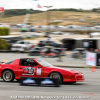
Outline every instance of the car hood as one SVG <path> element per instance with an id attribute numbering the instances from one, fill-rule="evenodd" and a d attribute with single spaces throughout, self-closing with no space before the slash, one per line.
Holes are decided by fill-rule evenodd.
<path id="1" fill-rule="evenodd" d="M 75 73 L 80 73 L 77 71 L 69 68 L 59 67 L 53 66 L 53 68 L 62 70 L 67 71 L 69 71 Z"/>

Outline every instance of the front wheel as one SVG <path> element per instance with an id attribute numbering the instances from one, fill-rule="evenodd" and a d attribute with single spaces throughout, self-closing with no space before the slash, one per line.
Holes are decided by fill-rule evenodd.
<path id="1" fill-rule="evenodd" d="M 63 80 L 61 75 L 59 74 L 61 73 L 53 72 L 48 76 L 51 78 L 58 78 L 60 83 L 62 83 Z"/>
<path id="2" fill-rule="evenodd" d="M 10 82 L 14 80 L 14 73 L 10 70 L 5 70 L 2 75 L 3 80 L 6 82 Z"/>

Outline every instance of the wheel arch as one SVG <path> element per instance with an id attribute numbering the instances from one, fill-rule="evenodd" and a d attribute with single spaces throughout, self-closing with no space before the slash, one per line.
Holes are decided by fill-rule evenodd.
<path id="1" fill-rule="evenodd" d="M 14 79 L 15 77 L 15 73 L 12 71 L 14 70 L 12 70 L 8 68 L 6 69 L 4 69 L 1 73 L 1 79 L 3 77 L 3 73 L 5 70 L 9 70 L 13 72 L 14 75 Z"/>
<path id="2" fill-rule="evenodd" d="M 62 78 L 62 83 L 63 81 L 63 76 L 60 72 L 56 71 L 53 71 L 49 73 L 48 77 L 51 75 L 49 74 L 55 73 L 59 73 L 60 74 Z"/>

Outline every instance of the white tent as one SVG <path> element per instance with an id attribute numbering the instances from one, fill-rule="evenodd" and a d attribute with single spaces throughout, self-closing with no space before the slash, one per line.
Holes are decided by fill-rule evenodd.
<path id="1" fill-rule="evenodd" d="M 89 33 L 94 36 L 95 35 L 100 35 L 100 32 L 92 32 L 94 33 Z"/>

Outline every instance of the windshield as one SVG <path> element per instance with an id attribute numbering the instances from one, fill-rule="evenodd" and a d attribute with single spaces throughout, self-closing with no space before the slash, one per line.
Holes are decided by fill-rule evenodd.
<path id="1" fill-rule="evenodd" d="M 52 67 L 52 65 L 43 60 L 37 59 L 36 61 L 42 65 L 44 67 Z"/>
<path id="2" fill-rule="evenodd" d="M 24 42 L 22 41 L 18 41 L 14 44 L 24 44 Z"/>

